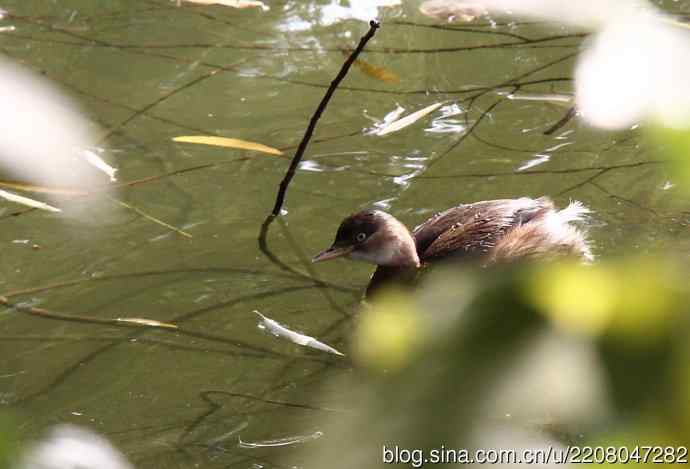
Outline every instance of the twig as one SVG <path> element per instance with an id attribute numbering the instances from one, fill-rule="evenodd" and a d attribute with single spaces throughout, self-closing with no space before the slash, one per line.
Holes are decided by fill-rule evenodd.
<path id="1" fill-rule="evenodd" d="M 339 84 L 344 78 L 352 65 L 369 40 L 373 37 L 380 24 L 372 19 L 369 31 L 362 37 L 357 47 L 346 60 L 335 78 L 331 83 L 310 121 L 303 137 L 297 149 L 286 174 L 280 184 L 273 210 L 262 223 L 258 239 L 259 247 L 262 253 L 272 262 L 281 268 L 300 276 L 310 278 L 318 285 L 322 282 L 292 268 L 279 259 L 268 247 L 267 238 L 269 228 L 274 219 L 279 215 L 283 206 L 287 189 L 293 177 L 311 138 L 318 121 Z"/>
<path id="2" fill-rule="evenodd" d="M 376 31 L 381 25 L 377 22 L 372 20 L 370 23 L 370 28 L 366 35 L 362 37 L 357 47 L 344 63 L 335 79 L 333 80 L 311 119 L 303 138 L 296 152 L 285 176 L 281 182 L 272 213 L 272 217 L 276 217 L 280 214 L 284 201 L 287 189 L 293 177 L 311 138 L 318 121 L 323 113 L 340 82 L 344 79 L 352 65 L 369 40 L 374 36 Z"/>
<path id="3" fill-rule="evenodd" d="M 223 407 L 209 397 L 213 394 L 244 399 L 252 401 L 284 407 L 289 407 L 326 412 L 336 412 L 340 413 L 344 412 L 348 412 L 348 410 L 342 409 L 316 406 L 308 404 L 274 400 L 248 394 L 221 390 L 209 390 L 200 392 L 203 400 L 212 402 L 219 407 Z"/>
<path id="4" fill-rule="evenodd" d="M 569 108 L 565 115 L 554 124 L 542 133 L 545 135 L 551 135 L 562 128 L 564 126 L 574 117 L 578 114 L 575 106 Z"/>
<path id="5" fill-rule="evenodd" d="M 559 192 L 559 193 L 555 195 L 559 197 L 578 189 L 592 182 L 601 176 L 612 170 L 607 168 L 608 169 L 603 169 L 597 172 L 593 175 L 580 182 L 569 187 Z"/>
<path id="6" fill-rule="evenodd" d="M 133 211 L 144 218 L 162 226 L 168 229 L 188 238 L 192 238 L 192 235 L 163 221 L 154 217 L 139 209 L 121 200 L 109 197 L 113 201 L 122 206 L 128 209 Z"/>
<path id="7" fill-rule="evenodd" d="M 23 305 L 11 302 L 8 298 L 0 295 L 0 305 L 10 308 L 23 313 L 50 319 L 75 322 L 102 324 L 119 327 L 140 328 L 171 329 L 178 329 L 175 325 L 150 320 L 140 319 L 114 318 L 102 318 L 71 315 L 67 315 L 40 308 Z"/>

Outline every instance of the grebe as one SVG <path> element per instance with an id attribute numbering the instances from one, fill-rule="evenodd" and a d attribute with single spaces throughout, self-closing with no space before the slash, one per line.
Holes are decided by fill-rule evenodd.
<path id="1" fill-rule="evenodd" d="M 585 234 L 574 222 L 582 221 L 590 211 L 578 201 L 571 202 L 564 210 L 557 210 L 548 197 L 526 198 L 493 200 L 460 205 L 436 214 L 410 232 L 405 225 L 388 213 L 378 210 L 365 210 L 349 216 L 341 223 L 332 246 L 314 257 L 312 261 L 317 262 L 343 257 L 366 261 L 378 266 L 366 291 L 367 296 L 382 285 L 394 279 L 411 279 L 423 267 L 446 259 L 469 258 L 477 259 L 483 266 L 528 258 L 577 257 L 588 262 L 593 259 Z"/>

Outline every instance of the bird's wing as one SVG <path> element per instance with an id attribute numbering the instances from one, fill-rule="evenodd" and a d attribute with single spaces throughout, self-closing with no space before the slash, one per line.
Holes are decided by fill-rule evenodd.
<path id="1" fill-rule="evenodd" d="M 554 206 L 548 198 L 533 199 L 522 198 L 487 201 L 458 206 L 440 213 L 428 220 L 413 231 L 420 259 L 425 260 L 432 260 L 444 257 L 487 253 L 506 232 L 543 214 Z"/>

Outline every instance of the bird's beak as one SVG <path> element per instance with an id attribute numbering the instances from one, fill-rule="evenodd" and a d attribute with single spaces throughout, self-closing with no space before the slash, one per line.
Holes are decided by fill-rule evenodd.
<path id="1" fill-rule="evenodd" d="M 341 257 L 346 256 L 354 250 L 354 246 L 337 247 L 333 246 L 328 249 L 318 254 L 312 259 L 312 263 L 316 263 Z"/>

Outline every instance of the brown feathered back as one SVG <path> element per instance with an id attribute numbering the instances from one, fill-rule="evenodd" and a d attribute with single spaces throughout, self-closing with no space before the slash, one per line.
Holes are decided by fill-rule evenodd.
<path id="1" fill-rule="evenodd" d="M 543 197 L 538 199 L 527 198 L 495 200 L 461 205 L 439 213 L 414 229 L 412 233 L 416 243 L 420 261 L 430 261 L 453 256 L 487 254 L 509 230 L 528 222 L 549 210 L 553 210 L 553 204 L 550 199 Z"/>

